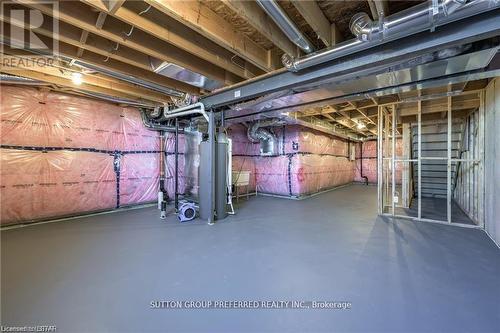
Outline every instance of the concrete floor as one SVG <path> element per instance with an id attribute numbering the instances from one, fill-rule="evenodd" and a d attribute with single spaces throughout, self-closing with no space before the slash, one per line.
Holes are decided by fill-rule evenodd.
<path id="1" fill-rule="evenodd" d="M 422 218 L 446 222 L 447 220 L 447 200 L 442 198 L 427 198 L 422 198 L 421 213 Z M 475 224 L 466 214 L 454 200 L 451 200 L 451 219 L 452 223 L 457 223 L 473 225 Z M 414 217 L 418 217 L 418 198 L 414 198 L 411 202 L 411 205 L 409 209 L 398 207 L 396 209 L 396 214 L 405 216 Z M 390 208 L 387 208 L 388 212 L 390 212 Z"/>
<path id="2" fill-rule="evenodd" d="M 413 332 L 497 332 L 500 325 L 500 251 L 483 231 L 428 223 L 376 218 L 376 187 L 353 185 L 301 201 L 262 197 L 240 202 L 238 214 L 214 226 L 203 223 L 179 224 L 171 217 L 166 222 L 158 219 L 158 211 L 150 208 L 9 230 L 1 233 L 2 267 L 1 277 L 2 325 L 57 325 L 58 332 L 134 332 L 157 331 L 185 332 L 202 331 L 212 332 L 349 331 L 382 332 L 396 331 Z M 351 310 L 169 310 L 149 309 L 151 300 L 342 300 L 352 302 Z"/>

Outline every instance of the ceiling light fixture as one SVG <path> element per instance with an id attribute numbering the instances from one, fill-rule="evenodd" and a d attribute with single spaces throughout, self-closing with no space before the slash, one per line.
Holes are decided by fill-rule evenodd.
<path id="1" fill-rule="evenodd" d="M 83 77 L 81 73 L 75 72 L 73 72 L 71 76 L 72 82 L 76 85 L 81 85 L 83 81 Z"/>
<path id="2" fill-rule="evenodd" d="M 366 125 L 362 122 L 358 122 L 357 127 L 358 129 L 362 129 L 366 128 Z"/>

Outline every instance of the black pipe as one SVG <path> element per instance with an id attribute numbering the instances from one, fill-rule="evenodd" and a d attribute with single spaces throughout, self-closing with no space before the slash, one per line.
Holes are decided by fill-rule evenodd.
<path id="1" fill-rule="evenodd" d="M 177 213 L 178 211 L 179 206 L 178 193 L 178 150 L 179 130 L 179 123 L 178 118 L 175 118 L 175 209 Z"/>
<path id="2" fill-rule="evenodd" d="M 165 160 L 164 162 L 165 156 L 165 133 L 164 131 L 160 131 L 160 191 L 162 194 L 162 200 L 160 204 L 161 215 L 160 216 L 163 220 L 166 216 L 166 212 L 168 196 L 167 192 L 165 188 Z"/>
<path id="3" fill-rule="evenodd" d="M 360 176 L 365 179 L 365 184 L 368 185 L 368 177 L 363 175 L 363 143 L 361 140 L 360 146 L 361 144 L 360 153 Z"/>

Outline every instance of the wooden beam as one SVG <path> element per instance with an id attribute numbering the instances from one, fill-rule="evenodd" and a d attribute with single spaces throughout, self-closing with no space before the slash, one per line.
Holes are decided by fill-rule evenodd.
<path id="1" fill-rule="evenodd" d="M 107 17 L 107 13 L 103 12 L 99 12 L 95 25 L 97 29 L 102 29 L 106 18 Z"/>
<path id="2" fill-rule="evenodd" d="M 108 13 L 112 15 L 119 9 L 122 7 L 125 2 L 125 0 L 109 0 L 108 3 Z"/>
<path id="3" fill-rule="evenodd" d="M 368 136 L 362 130 L 357 128 L 357 121 L 351 119 L 349 115 L 342 111 L 340 111 L 331 106 L 327 106 L 322 109 L 322 111 L 327 111 L 321 114 L 327 118 L 350 129 L 355 132 L 364 136 Z M 342 116 L 342 120 L 339 120 L 331 116 L 330 113 L 336 113 Z"/>
<path id="4" fill-rule="evenodd" d="M 110 40 L 121 45 L 127 46 L 135 50 L 154 57 L 160 60 L 173 63 L 215 80 L 229 84 L 235 83 L 241 81 L 241 77 L 237 77 L 223 69 L 190 54 L 180 49 L 155 38 L 137 28 L 131 36 L 124 35 L 131 28 L 117 19 L 108 17 L 105 26 L 101 29 L 97 29 L 95 26 L 96 19 L 99 14 L 89 10 L 89 7 L 82 3 L 71 1 L 59 3 L 59 10 L 55 14 L 50 6 L 40 3 L 36 3 L 24 0 L 17 0 L 31 8 L 37 9 L 47 15 L 55 15 L 62 21 Z"/>
<path id="5" fill-rule="evenodd" d="M 71 79 L 62 78 L 38 72 L 28 70 L 10 69 L 2 66 L 1 72 L 8 74 L 13 75 L 24 77 L 36 80 L 50 83 L 71 88 L 77 90 L 85 91 L 93 93 L 103 94 L 108 96 L 127 99 L 146 104 L 147 105 L 152 106 L 156 105 L 150 101 L 145 100 L 141 98 L 138 98 L 132 95 L 119 92 L 113 89 L 105 88 L 86 83 L 82 83 L 81 85 L 74 84 Z"/>
<path id="6" fill-rule="evenodd" d="M 86 74 L 81 77 L 84 83 L 103 88 L 114 90 L 138 98 L 142 98 L 161 103 L 168 103 L 172 101 L 171 98 L 161 93 L 157 92 L 128 83 L 103 75 L 90 74 Z M 22 66 L 23 62 L 15 62 L 22 65 L 12 69 L 24 70 L 28 70 L 41 73 L 52 76 L 71 80 L 72 73 L 76 72 L 62 65 L 64 64 L 58 64 L 58 67 L 52 66 Z M 21 58 L 18 56 L 11 56 L 3 54 L 4 59 L 9 58 L 15 60 Z M 6 52 L 10 53 L 13 50 L 7 49 Z"/>
<path id="7" fill-rule="evenodd" d="M 453 112 L 453 117 L 454 119 L 467 117 L 471 112 L 475 110 L 476 109 L 464 109 L 462 110 L 457 110 Z M 422 121 L 439 120 L 441 120 L 441 113 L 432 113 L 428 114 L 422 114 Z M 410 115 L 408 116 L 404 116 L 400 117 L 400 122 L 403 124 L 407 123 L 416 122 L 417 120 L 417 115 Z"/>
<path id="8" fill-rule="evenodd" d="M 374 20 L 378 20 L 381 16 L 385 17 L 389 15 L 388 4 L 387 0 L 367 0 L 367 1 L 369 5 L 372 16 Z"/>
<path id="9" fill-rule="evenodd" d="M 89 35 L 88 31 L 82 30 L 79 42 L 81 43 L 79 44 L 85 45 L 87 41 L 88 35 Z M 78 50 L 78 57 L 81 57 L 83 54 L 84 48 L 79 47 Z"/>
<path id="10" fill-rule="evenodd" d="M 422 114 L 439 113 L 447 110 L 447 97 L 443 100 L 431 101 L 422 101 Z M 452 111 L 471 109 L 478 108 L 480 103 L 479 98 L 468 99 L 462 100 L 455 100 L 455 98 L 452 98 Z M 416 103 L 408 103 L 410 104 L 401 105 L 399 109 L 402 117 L 416 114 L 418 110 Z"/>
<path id="11" fill-rule="evenodd" d="M 376 125 L 376 124 L 365 112 L 358 108 L 356 102 L 349 102 L 356 110 L 357 111 L 366 119 L 368 120 L 368 122 L 374 125 Z M 369 128 L 368 125 L 369 124 L 364 125 L 366 126 L 367 130 L 371 132 L 372 134 L 377 135 L 377 132 L 374 130 Z"/>
<path id="12" fill-rule="evenodd" d="M 237 65 L 231 61 L 233 54 L 223 48 L 204 38 L 200 38 L 199 34 L 179 24 L 173 25 L 161 20 L 152 20 L 140 15 L 132 10 L 124 7 L 118 7 L 114 13 L 110 14 L 129 25 L 137 27 L 153 36 L 194 55 L 212 63 L 212 64 L 230 71 L 234 74 L 247 79 L 262 73 L 260 71 L 254 74 Z M 80 0 L 83 2 L 93 6 L 96 2 L 89 0 Z"/>
<path id="13" fill-rule="evenodd" d="M 235 53 L 242 58 L 265 71 L 270 71 L 273 69 L 268 62 L 268 51 L 263 48 L 242 33 L 235 31 L 229 22 L 226 21 L 210 9 L 198 1 L 157 0 L 145 0 L 146 2 L 162 12 L 194 30 L 218 44 Z"/>
<path id="14" fill-rule="evenodd" d="M 122 47 L 117 51 L 113 50 L 109 41 L 101 37 L 91 34 L 88 35 L 86 44 L 80 43 L 79 37 L 82 33 L 81 29 L 60 21 L 60 31 L 59 35 L 54 35 L 51 30 L 44 26 L 46 21 L 50 27 L 51 23 L 49 20 L 44 20 L 44 24 L 40 27 L 31 29 L 42 40 L 53 37 L 58 41 L 59 49 L 59 54 L 72 58 L 77 58 L 97 66 L 126 75 L 131 75 L 164 87 L 196 95 L 200 95 L 200 89 L 189 84 L 154 73 L 151 68 L 148 56 L 127 47 Z M 8 17 L 0 16 L 0 20 L 10 23 L 16 24 L 16 21 L 10 21 Z M 10 26 L 9 24 L 4 24 L 5 29 L 4 33 L 8 33 Z M 86 50 L 85 54 L 77 52 L 79 48 Z"/>
<path id="15" fill-rule="evenodd" d="M 332 36 L 332 28 L 336 29 L 335 25 L 330 23 L 326 17 L 323 12 L 315 1 L 291 0 L 291 1 L 295 7 L 308 24 L 313 29 L 316 34 L 323 42 L 327 47 L 333 45 Z"/>
<path id="16" fill-rule="evenodd" d="M 296 56 L 299 55 L 298 49 L 276 25 L 268 15 L 260 8 L 258 4 L 252 1 L 240 0 L 221 0 L 224 4 L 246 21 L 260 33 L 285 53 Z"/>

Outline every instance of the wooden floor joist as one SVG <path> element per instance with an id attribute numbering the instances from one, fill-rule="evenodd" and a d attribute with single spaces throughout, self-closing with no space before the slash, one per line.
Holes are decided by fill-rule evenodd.
<path id="1" fill-rule="evenodd" d="M 62 21 L 105 38 L 118 44 L 127 46 L 135 50 L 156 58 L 160 60 L 173 63 L 220 82 L 232 84 L 242 80 L 242 77 L 238 77 L 222 68 L 214 66 L 208 62 L 160 40 L 136 28 L 130 36 L 125 35 L 131 30 L 130 26 L 112 17 L 108 17 L 105 24 L 102 29 L 98 29 L 95 25 L 96 20 L 99 13 L 90 11 L 90 7 L 82 3 L 73 1 L 59 3 L 59 10 L 55 14 L 50 6 L 39 3 L 21 0 L 17 0 L 31 8 L 37 9 L 48 16 L 55 15 Z"/>
<path id="2" fill-rule="evenodd" d="M 151 12 L 150 11 L 142 16 L 130 9 L 123 7 L 118 7 L 111 15 L 131 26 L 137 27 L 147 33 L 193 55 L 201 58 L 221 68 L 225 68 L 232 73 L 240 77 L 247 79 L 253 77 L 251 73 L 235 63 L 230 59 L 235 55 L 209 40 L 201 37 L 199 34 L 179 24 L 166 24 L 168 17 L 163 20 L 152 20 L 147 17 Z M 89 0 L 80 0 L 96 8 L 100 8 L 95 1 Z M 255 70 L 258 75 L 260 71 Z"/>
<path id="3" fill-rule="evenodd" d="M 245 20 L 260 33 L 280 49 L 284 52 L 295 56 L 299 55 L 298 49 L 274 23 L 270 17 L 260 8 L 258 4 L 252 1 L 238 0 L 222 0 L 223 3 Z"/>
<path id="4" fill-rule="evenodd" d="M 82 81 L 83 83 L 111 90 L 129 95 L 134 97 L 161 103 L 168 103 L 172 101 L 171 98 L 164 94 L 140 87 L 136 85 L 118 80 L 101 74 L 82 74 Z M 57 68 L 55 63 L 54 66 L 17 66 L 11 69 L 22 71 L 24 74 L 27 71 L 31 71 L 63 79 L 70 80 L 73 73 L 81 73 L 81 71 L 68 68 L 60 63 Z M 19 57 L 6 55 L 4 54 L 4 59 L 10 57 L 10 58 L 19 59 Z M 7 69 L 7 66 L 2 66 L 2 70 Z M 10 70 L 9 74 L 12 73 Z"/>
<path id="5" fill-rule="evenodd" d="M 128 94 L 119 92 L 114 89 L 105 88 L 86 83 L 83 83 L 79 85 L 73 83 L 71 79 L 67 79 L 38 72 L 26 70 L 10 69 L 3 67 L 0 71 L 7 74 L 19 76 L 50 83 L 60 86 L 64 86 L 70 88 L 78 90 L 87 91 L 87 92 L 101 94 L 113 97 L 131 100 L 149 106 L 153 106 L 158 103 L 156 103 Z"/>
<path id="6" fill-rule="evenodd" d="M 63 29 L 59 35 L 53 35 L 51 31 L 44 28 L 44 26 L 32 29 L 32 31 L 42 36 L 39 36 L 42 41 L 46 41 L 50 37 L 55 37 L 58 42 L 59 53 L 64 56 L 84 61 L 100 67 L 126 75 L 131 75 L 164 87 L 196 95 L 200 93 L 199 88 L 180 81 L 176 80 L 154 73 L 151 69 L 148 58 L 146 55 L 131 49 L 123 47 L 116 51 L 114 51 L 109 43 L 104 38 L 90 34 L 87 38 L 85 45 L 76 37 L 80 35 L 82 30 L 73 26 L 61 23 Z M 4 27 L 8 33 L 9 28 L 8 24 L 4 25 Z M 79 49 L 87 50 L 85 53 L 78 51 Z M 0 20 L 7 20 L 4 16 Z"/>
<path id="7" fill-rule="evenodd" d="M 268 50 L 260 46 L 245 35 L 237 31 L 226 21 L 200 2 L 196 1 L 158 0 L 147 0 L 145 1 L 163 13 L 196 31 L 216 43 L 222 46 L 258 67 L 267 72 L 273 70 L 272 66 L 269 62 Z"/>

